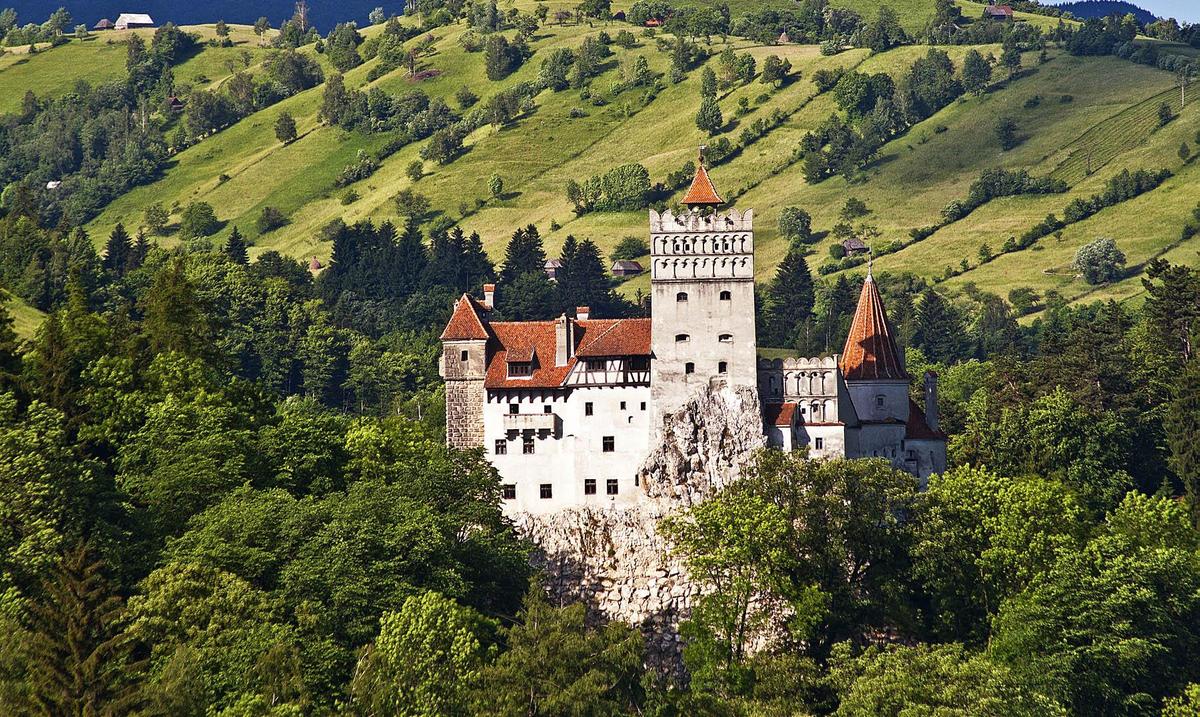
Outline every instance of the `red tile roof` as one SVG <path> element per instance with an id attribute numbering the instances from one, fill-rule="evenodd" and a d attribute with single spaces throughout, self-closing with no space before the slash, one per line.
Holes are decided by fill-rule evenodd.
<path id="1" fill-rule="evenodd" d="M 556 366 L 556 321 L 496 322 L 487 324 L 496 338 L 497 348 L 490 356 L 485 381 L 485 388 L 555 388 L 563 386 L 567 377 L 579 358 L 617 356 L 650 356 L 650 319 L 590 319 L 573 322 L 577 345 L 576 354 L 563 366 Z M 509 378 L 507 367 L 509 361 L 527 361 L 534 353 L 538 358 L 529 377 Z"/>
<path id="2" fill-rule="evenodd" d="M 1002 5 L 986 6 L 984 12 L 985 16 L 995 16 L 1012 17 L 1014 13 L 1012 6 Z"/>
<path id="3" fill-rule="evenodd" d="M 454 340 L 487 340 L 490 335 L 480 314 L 489 310 L 487 306 L 465 293 L 455 304 L 455 309 L 449 322 L 440 337 L 441 341 Z"/>
<path id="4" fill-rule="evenodd" d="M 901 380 L 908 381 L 909 377 L 900 360 L 900 354 L 892 335 L 880 293 L 872 276 L 868 273 L 841 357 L 839 367 L 845 380 Z"/>
<path id="5" fill-rule="evenodd" d="M 921 440 L 947 440 L 946 434 L 939 430 L 932 429 L 929 425 L 925 414 L 918 404 L 910 399 L 910 408 L 908 420 L 906 424 L 906 439 Z"/>
<path id="6" fill-rule="evenodd" d="M 723 204 L 723 200 L 717 193 L 701 160 L 698 164 L 696 173 L 687 192 L 682 200 L 682 204 L 689 206 L 713 206 Z"/>
<path id="7" fill-rule="evenodd" d="M 794 417 L 797 406 L 795 402 L 787 402 L 783 403 L 763 403 L 764 419 L 768 425 L 781 426 L 790 426 L 794 425 Z"/>

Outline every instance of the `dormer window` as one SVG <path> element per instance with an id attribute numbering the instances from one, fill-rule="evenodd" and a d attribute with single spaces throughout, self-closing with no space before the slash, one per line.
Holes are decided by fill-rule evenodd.
<path id="1" fill-rule="evenodd" d="M 508 365 L 508 376 L 511 378 L 529 378 L 532 374 L 532 362 L 510 362 Z"/>
<path id="2" fill-rule="evenodd" d="M 676 296 L 676 302 L 688 302 L 688 294 L 685 292 L 678 292 Z"/>
<path id="3" fill-rule="evenodd" d="M 727 291 L 721 291 L 719 295 L 719 300 L 724 301 L 731 301 L 732 297 L 731 292 L 726 290 Z"/>
<path id="4" fill-rule="evenodd" d="M 723 343 L 732 343 L 732 335 L 727 333 L 725 334 L 721 334 L 718 336 L 718 340 Z"/>
<path id="5" fill-rule="evenodd" d="M 681 343 L 688 342 L 690 338 L 688 334 L 676 334 L 675 337 L 675 343 Z"/>

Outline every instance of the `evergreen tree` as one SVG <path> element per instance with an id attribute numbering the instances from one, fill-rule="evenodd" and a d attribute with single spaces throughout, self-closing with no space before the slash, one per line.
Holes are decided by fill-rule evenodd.
<path id="1" fill-rule="evenodd" d="M 513 285 L 518 277 L 526 273 L 543 273 L 546 260 L 546 256 L 540 236 L 535 226 L 531 224 L 514 232 L 506 248 L 503 266 L 500 272 L 499 280 L 502 285 L 509 286 Z"/>
<path id="2" fill-rule="evenodd" d="M 44 583 L 42 596 L 30 605 L 29 639 L 26 647 L 34 713 L 49 715 L 89 715 L 128 714 L 136 705 L 137 685 L 132 682 L 142 668 L 142 664 L 134 661 L 132 640 L 119 629 L 124 604 L 105 576 L 103 564 L 93 559 L 87 546 L 82 544 L 64 554 L 53 577 Z"/>
<path id="3" fill-rule="evenodd" d="M 200 306 L 192 286 L 186 276 L 183 257 L 177 256 L 155 275 L 152 285 L 143 298 L 141 308 L 144 316 L 142 330 L 146 337 L 149 349 L 155 354 L 171 351 L 191 356 L 204 356 L 210 351 L 211 339 L 207 316 Z"/>
<path id="4" fill-rule="evenodd" d="M 399 297 L 404 298 L 417 291 L 420 287 L 426 271 L 428 260 L 422 234 L 416 221 L 411 219 L 405 223 L 405 228 L 396 246 L 396 290 Z"/>
<path id="5" fill-rule="evenodd" d="M 479 291 L 483 283 L 495 281 L 496 275 L 495 268 L 483 247 L 481 239 L 477 232 L 472 232 L 465 244 L 463 261 L 464 265 L 464 290 Z"/>
<path id="6" fill-rule="evenodd" d="M 702 101 L 696 116 L 695 121 L 698 128 L 706 132 L 710 135 L 715 135 L 720 131 L 724 124 L 723 116 L 717 101 L 713 98 L 706 97 Z"/>
<path id="7" fill-rule="evenodd" d="M 227 241 L 224 251 L 225 255 L 233 262 L 244 266 L 248 265 L 249 261 L 247 249 L 247 244 L 239 229 L 235 225 Z"/>
<path id="8" fill-rule="evenodd" d="M 26 381 L 31 391 L 50 406 L 65 411 L 69 408 L 76 382 L 73 376 L 71 352 L 63 327 L 63 322 L 59 312 L 52 312 L 39 326 L 24 366 Z"/>
<path id="9" fill-rule="evenodd" d="M 707 66 L 702 70 L 701 77 L 701 90 L 700 92 L 702 99 L 716 99 L 717 83 L 716 75 L 712 68 Z"/>
<path id="10" fill-rule="evenodd" d="M 135 270 L 139 268 L 143 265 L 151 247 L 147 233 L 143 230 L 139 230 L 132 247 L 131 256 L 130 270 Z"/>
<path id="11" fill-rule="evenodd" d="M 586 239 L 576 245 L 569 253 L 564 242 L 563 266 L 560 270 L 557 286 L 559 294 L 559 303 L 564 313 L 572 314 L 577 306 L 588 306 L 592 311 L 592 315 L 601 315 L 608 317 L 615 301 L 598 247 L 592 240 Z M 574 237 L 568 237 L 568 241 L 574 244 Z"/>
<path id="12" fill-rule="evenodd" d="M 1014 42 L 1005 42 L 1000 60 L 1001 64 L 1006 68 L 1010 79 L 1016 76 L 1021 71 L 1021 54 L 1019 49 Z"/>
<path id="13" fill-rule="evenodd" d="M 914 339 L 918 347 L 922 349 L 929 361 L 949 364 L 962 357 L 964 352 L 964 327 L 962 317 L 956 308 L 930 287 L 923 293 L 917 314 L 917 323 Z"/>
<path id="14" fill-rule="evenodd" d="M 4 303 L 0 294 L 0 393 L 12 390 L 16 385 L 21 372 L 21 364 L 19 352 L 19 339 L 14 329 L 14 320 Z"/>
<path id="15" fill-rule="evenodd" d="M 123 224 L 117 223 L 106 243 L 105 254 L 103 261 L 103 266 L 105 270 L 118 276 L 123 276 L 131 265 L 132 246 L 130 238 Z"/>
<path id="16" fill-rule="evenodd" d="M 799 245 L 793 245 L 777 269 L 776 273 L 767 290 L 765 312 L 766 335 L 762 339 L 777 347 L 793 347 L 796 343 L 796 332 L 812 315 L 814 304 L 814 293 L 812 276 L 804 256 L 805 252 Z"/>
<path id="17" fill-rule="evenodd" d="M 1194 525 L 1200 526 L 1200 358 L 1192 357 L 1185 365 L 1176 382 L 1163 419 L 1163 427 L 1170 452 L 1169 465 L 1182 484 L 1191 519 Z"/>

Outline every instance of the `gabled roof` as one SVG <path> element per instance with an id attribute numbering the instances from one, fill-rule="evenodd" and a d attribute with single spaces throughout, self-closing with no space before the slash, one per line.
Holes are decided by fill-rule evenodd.
<path id="1" fill-rule="evenodd" d="M 846 343 L 840 358 L 839 368 L 845 380 L 900 380 L 907 381 L 909 377 L 902 364 L 898 350 L 889 325 L 881 296 L 872 275 L 868 270 Z"/>
<path id="2" fill-rule="evenodd" d="M 116 23 L 121 24 L 153 25 L 155 23 L 148 14 L 134 13 L 121 13 L 118 17 Z"/>
<path id="3" fill-rule="evenodd" d="M 454 311 L 450 320 L 440 337 L 441 341 L 454 340 L 485 340 L 491 337 L 480 314 L 488 310 L 486 306 L 476 300 L 468 294 L 464 294 L 456 303 Z"/>
<path id="4" fill-rule="evenodd" d="M 102 29 L 110 29 L 114 27 L 114 23 L 110 20 L 105 18 L 97 22 L 93 29 L 101 30 Z"/>
<path id="5" fill-rule="evenodd" d="M 984 15 L 1011 17 L 1014 15 L 1013 7 L 1005 5 L 990 5 L 984 8 Z"/>
<path id="6" fill-rule="evenodd" d="M 929 426 L 927 418 L 924 412 L 916 402 L 910 399 L 909 415 L 907 420 L 905 438 L 912 440 L 947 440 L 946 434 Z"/>
<path id="7" fill-rule="evenodd" d="M 697 167 L 696 173 L 687 192 L 682 200 L 682 204 L 689 206 L 716 206 L 724 203 L 723 199 L 718 195 L 710 179 L 702 161 L 699 161 Z"/>
<path id="8" fill-rule="evenodd" d="M 767 425 L 782 426 L 792 426 L 794 423 L 794 418 L 797 404 L 793 402 L 785 402 L 783 403 L 764 403 L 763 407 L 764 419 Z"/>
<path id="9" fill-rule="evenodd" d="M 630 260 L 617 260 L 612 263 L 611 270 L 643 271 L 642 265 L 638 262 Z"/>
<path id="10" fill-rule="evenodd" d="M 573 321 L 577 346 L 575 355 L 562 366 L 554 366 L 557 347 L 555 321 L 489 322 L 487 326 L 494 336 L 496 349 L 490 354 L 485 381 L 485 388 L 558 388 L 563 386 L 579 358 L 619 356 L 650 356 L 650 319 L 590 319 Z M 508 363 L 529 361 L 534 354 L 538 357 L 528 377 L 512 378 L 508 377 Z"/>

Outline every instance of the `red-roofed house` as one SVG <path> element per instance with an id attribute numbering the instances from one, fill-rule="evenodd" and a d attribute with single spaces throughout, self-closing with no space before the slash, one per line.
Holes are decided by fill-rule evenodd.
<path id="1" fill-rule="evenodd" d="M 1005 21 L 1009 21 L 1014 20 L 1015 15 L 1012 7 L 1007 5 L 989 5 L 984 8 L 983 15 L 984 19 L 989 19 Z"/>
<path id="2" fill-rule="evenodd" d="M 649 211 L 652 318 L 594 318 L 587 306 L 549 321 L 493 321 L 496 286 L 485 284 L 482 301 L 465 294 L 457 301 L 442 336 L 441 373 L 446 383 L 447 443 L 458 448 L 481 448 L 501 476 L 507 512 L 547 513 L 570 507 L 631 506 L 646 496 L 636 473 L 664 426 L 689 399 L 701 393 L 739 387 L 756 390 L 762 406 L 764 443 L 783 450 L 806 449 L 812 458 L 881 458 L 922 478 L 945 469 L 945 438 L 937 424 L 936 375 L 925 375 L 925 407 L 909 400 L 909 375 L 869 268 L 846 344 L 840 356 L 759 360 L 755 332 L 753 211 L 697 212 L 724 203 L 701 163 L 684 200 L 691 210 L 678 215 Z"/>

